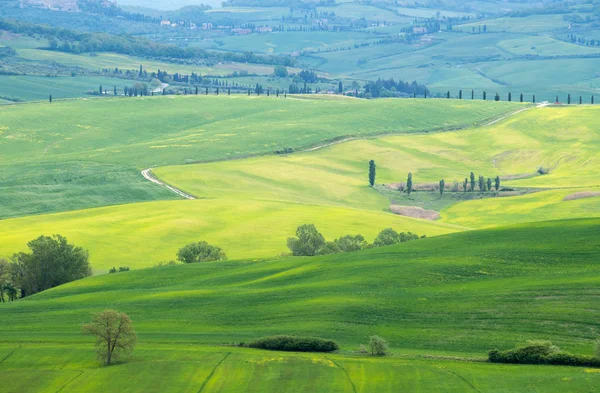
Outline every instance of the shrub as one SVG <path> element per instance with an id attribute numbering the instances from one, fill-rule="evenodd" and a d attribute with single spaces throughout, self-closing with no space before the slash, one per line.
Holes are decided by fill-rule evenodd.
<path id="1" fill-rule="evenodd" d="M 130 270 L 131 269 L 127 266 L 122 266 L 124 267 L 119 267 L 118 271 L 121 272 L 126 272 Z"/>
<path id="2" fill-rule="evenodd" d="M 369 345 L 371 349 L 371 354 L 373 355 L 380 356 L 384 356 L 387 352 L 388 348 L 388 344 L 386 340 L 376 335 L 370 337 Z"/>
<path id="3" fill-rule="evenodd" d="M 366 354 L 368 353 L 368 349 L 367 348 L 364 344 L 360 344 L 358 352 L 362 354 Z"/>
<path id="4" fill-rule="evenodd" d="M 261 349 L 300 352 L 331 352 L 339 350 L 338 344 L 333 341 L 319 338 L 309 337 L 301 337 L 281 335 L 262 338 L 248 343 L 248 347 Z"/>
<path id="5" fill-rule="evenodd" d="M 220 247 L 211 245 L 204 241 L 195 243 L 189 244 L 179 250 L 177 254 L 177 259 L 182 262 L 186 263 L 205 262 L 225 260 L 227 259 L 226 255 Z"/>
<path id="6" fill-rule="evenodd" d="M 503 351 L 495 350 L 489 352 L 488 356 L 488 360 L 493 363 L 533 364 L 545 364 L 560 365 L 577 366 L 600 367 L 600 358 L 586 355 L 577 355 L 568 353 L 560 350 L 559 348 L 548 341 L 534 340 L 536 341 L 529 341 L 524 345 L 516 348 Z"/>
<path id="7" fill-rule="evenodd" d="M 117 268 L 115 267 L 113 267 L 109 269 L 109 274 L 116 273 L 117 273 Z"/>

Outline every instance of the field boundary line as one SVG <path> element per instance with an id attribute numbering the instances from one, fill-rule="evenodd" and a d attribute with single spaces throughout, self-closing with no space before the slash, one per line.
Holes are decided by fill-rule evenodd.
<path id="1" fill-rule="evenodd" d="M 355 385 L 346 369 L 338 364 L 338 363 L 331 359 L 326 356 L 324 356 L 325 358 L 326 359 L 332 362 L 335 366 L 343 371 L 347 379 L 351 386 L 354 393 L 357 393 L 357 390 Z"/>
<path id="2" fill-rule="evenodd" d="M 178 189 L 163 182 L 154 176 L 151 172 L 153 168 L 149 168 L 142 171 L 141 173 L 144 178 L 149 181 L 167 189 L 176 194 L 186 199 L 191 200 L 197 199 L 193 196 L 184 192 L 184 191 Z"/>
<path id="3" fill-rule="evenodd" d="M 449 373 L 457 377 L 463 381 L 472 388 L 475 392 L 479 393 L 483 393 L 478 389 L 470 382 L 465 378 L 459 374 L 446 368 L 446 367 L 440 365 L 439 368 L 442 369 L 448 373 Z"/>
<path id="4" fill-rule="evenodd" d="M 8 354 L 2 359 L 0 361 L 0 365 L 9 358 L 19 349 L 21 349 L 21 345 L 19 345 L 19 346 L 15 348 Z"/>
<path id="5" fill-rule="evenodd" d="M 56 393 L 58 393 L 60 392 L 67 386 L 82 375 L 84 374 L 84 372 L 80 370 L 77 370 L 79 374 L 78 374 L 65 383 L 65 384 L 56 391 Z"/>
<path id="6" fill-rule="evenodd" d="M 214 375 L 219 366 L 231 355 L 231 352 L 228 352 L 213 368 L 201 386 L 197 393 L 201 393 L 205 388 L 207 384 L 211 379 Z"/>

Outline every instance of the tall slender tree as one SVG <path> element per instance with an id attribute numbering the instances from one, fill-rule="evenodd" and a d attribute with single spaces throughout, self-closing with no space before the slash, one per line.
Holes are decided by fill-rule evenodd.
<path id="1" fill-rule="evenodd" d="M 475 188 L 475 176 L 473 172 L 471 172 L 470 175 L 470 188 L 471 192 L 473 192 Z"/>
<path id="2" fill-rule="evenodd" d="M 495 190 L 498 191 L 499 191 L 500 185 L 500 177 L 498 176 L 496 176 L 495 181 Z"/>
<path id="3" fill-rule="evenodd" d="M 524 96 L 522 92 L 520 95 L 520 102 L 522 103 L 524 100 Z"/>
<path id="4" fill-rule="evenodd" d="M 445 187 L 445 183 L 444 179 L 441 179 L 439 183 L 439 186 L 440 196 L 442 196 L 444 192 Z"/>
<path id="5" fill-rule="evenodd" d="M 374 160 L 370 160 L 369 165 L 369 183 L 371 187 L 373 187 L 375 183 L 376 177 L 376 165 Z"/>
<path id="6" fill-rule="evenodd" d="M 466 194 L 467 191 L 468 185 L 468 180 L 469 179 L 465 178 L 463 184 L 463 190 Z"/>
<path id="7" fill-rule="evenodd" d="M 410 195 L 413 189 L 413 186 L 412 173 L 408 173 L 406 188 L 408 195 Z"/>
<path id="8" fill-rule="evenodd" d="M 492 190 L 492 180 L 491 178 L 487 178 L 487 190 L 490 191 Z"/>

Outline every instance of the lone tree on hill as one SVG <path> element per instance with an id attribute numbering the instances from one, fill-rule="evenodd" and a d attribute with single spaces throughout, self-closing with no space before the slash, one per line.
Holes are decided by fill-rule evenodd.
<path id="1" fill-rule="evenodd" d="M 406 188 L 408 195 L 410 195 L 413 189 L 412 173 L 409 173 L 408 176 L 407 181 Z"/>
<path id="2" fill-rule="evenodd" d="M 463 95 L 462 90 L 459 90 L 459 99 L 462 99 L 463 97 Z"/>
<path id="3" fill-rule="evenodd" d="M 208 262 L 226 260 L 227 256 L 220 247 L 211 245 L 204 241 L 200 242 L 189 244 L 180 249 L 177 254 L 177 259 L 182 262 L 185 263 Z"/>
<path id="4" fill-rule="evenodd" d="M 522 103 L 524 99 L 523 93 L 521 93 L 520 96 L 520 102 Z"/>
<path id="5" fill-rule="evenodd" d="M 508 102 L 511 102 L 512 100 L 512 95 L 510 91 L 508 94 Z"/>
<path id="6" fill-rule="evenodd" d="M 386 340 L 381 337 L 377 336 L 371 336 L 369 341 L 369 345 L 371 349 L 371 354 L 374 356 L 383 356 L 387 353 L 388 349 L 388 344 Z"/>
<path id="7" fill-rule="evenodd" d="M 499 191 L 500 185 L 500 178 L 498 175 L 495 179 L 495 190 L 498 191 Z"/>
<path id="8" fill-rule="evenodd" d="M 370 160 L 369 165 L 369 183 L 371 187 L 373 187 L 375 183 L 376 177 L 376 165 L 374 160 Z"/>
<path id="9" fill-rule="evenodd" d="M 487 97 L 487 95 L 485 91 L 483 93 L 483 100 L 486 101 Z"/>
<path id="10" fill-rule="evenodd" d="M 49 102 L 52 103 L 52 95 L 49 95 Z"/>
<path id="11" fill-rule="evenodd" d="M 472 193 L 475 189 L 475 176 L 473 172 L 471 172 L 470 175 L 470 189 Z"/>
<path id="12" fill-rule="evenodd" d="M 123 353 L 128 354 L 132 354 L 137 338 L 131 320 L 127 314 L 108 309 L 102 312 L 94 313 L 91 322 L 83 325 L 83 332 L 96 336 L 96 345 L 98 357 L 108 365 L 110 365 L 112 361 L 117 359 Z"/>
<path id="13" fill-rule="evenodd" d="M 571 94 L 568 94 L 567 101 L 567 102 L 570 106 L 571 102 Z"/>
<path id="14" fill-rule="evenodd" d="M 474 90 L 472 90 L 471 95 L 471 99 L 474 100 Z"/>
<path id="15" fill-rule="evenodd" d="M 532 98 L 532 102 L 535 103 L 536 103 L 536 98 L 535 93 Z"/>
<path id="16" fill-rule="evenodd" d="M 440 196 L 441 195 L 442 197 L 444 190 L 445 186 L 445 182 L 444 179 L 441 179 L 439 183 Z"/>

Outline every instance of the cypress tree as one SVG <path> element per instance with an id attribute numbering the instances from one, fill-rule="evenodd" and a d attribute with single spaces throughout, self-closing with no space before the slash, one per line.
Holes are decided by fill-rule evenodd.
<path id="1" fill-rule="evenodd" d="M 197 85 L 195 88 L 195 95 L 198 95 L 199 91 L 199 89 Z"/>
<path id="2" fill-rule="evenodd" d="M 495 190 L 498 191 L 499 191 L 500 185 L 500 179 L 498 175 L 495 179 Z"/>
<path id="3" fill-rule="evenodd" d="M 474 90 L 472 90 L 471 99 L 474 100 Z"/>
<path id="4" fill-rule="evenodd" d="M 511 102 L 512 100 L 512 95 L 510 91 L 508 94 L 508 102 Z"/>
<path id="5" fill-rule="evenodd" d="M 581 105 L 583 103 L 582 100 L 582 96 L 580 96 L 579 99 L 579 104 Z"/>
<path id="6" fill-rule="evenodd" d="M 496 93 L 495 97 L 495 101 L 500 101 L 500 97 L 498 93 Z"/>
<path id="7" fill-rule="evenodd" d="M 591 99 L 591 103 L 593 106 L 594 102 L 594 97 L 592 94 Z"/>
<path id="8" fill-rule="evenodd" d="M 117 88 L 115 84 L 114 89 L 114 96 L 117 96 Z"/>
<path id="9" fill-rule="evenodd" d="M 555 103 L 558 103 L 559 102 L 559 98 L 557 94 Z"/>
<path id="10" fill-rule="evenodd" d="M 376 175 L 376 165 L 374 160 L 370 160 L 369 165 L 369 183 L 371 187 L 373 187 L 375 183 Z"/>
<path id="11" fill-rule="evenodd" d="M 450 91 L 448 91 L 447 94 L 447 99 L 450 99 Z"/>
<path id="12" fill-rule="evenodd" d="M 444 179 L 441 179 L 439 183 L 440 195 L 441 197 L 443 194 L 445 186 L 445 182 Z"/>
<path id="13" fill-rule="evenodd" d="M 475 188 L 475 176 L 473 172 L 471 172 L 470 175 L 470 188 L 471 192 L 473 192 Z"/>
<path id="14" fill-rule="evenodd" d="M 462 99 L 462 90 L 459 90 L 459 99 L 463 100 Z"/>
<path id="15" fill-rule="evenodd" d="M 413 188 L 412 173 L 409 173 L 408 175 L 406 187 L 408 195 L 410 195 L 412 191 Z"/>
<path id="16" fill-rule="evenodd" d="M 568 99 L 567 102 L 569 106 L 571 103 L 571 94 L 568 94 Z"/>
<path id="17" fill-rule="evenodd" d="M 523 103 L 524 99 L 523 93 L 521 93 L 520 96 L 520 102 Z"/>
<path id="18" fill-rule="evenodd" d="M 536 103 L 536 97 L 534 93 L 533 97 L 532 101 L 534 102 L 532 103 Z"/>
<path id="19" fill-rule="evenodd" d="M 49 102 L 52 103 L 52 95 L 49 95 Z"/>
<path id="20" fill-rule="evenodd" d="M 463 189 L 466 194 L 467 191 L 468 183 L 468 179 L 466 178 L 465 177 L 463 185 Z"/>
<path id="21" fill-rule="evenodd" d="M 487 178 L 487 190 L 490 191 L 491 191 L 492 187 L 492 180 L 491 178 Z"/>
<path id="22" fill-rule="evenodd" d="M 232 94 L 231 93 L 231 88 L 228 88 L 228 95 Z"/>
<path id="23" fill-rule="evenodd" d="M 486 101 L 486 93 L 484 90 L 483 95 L 483 100 Z"/>

